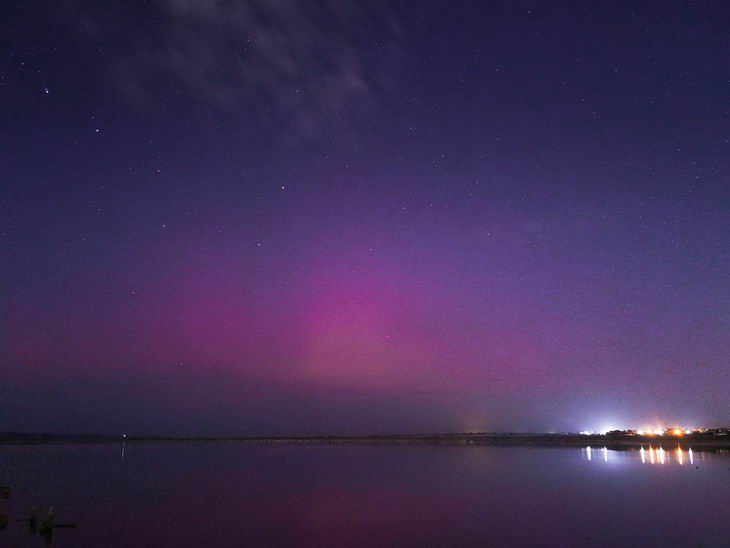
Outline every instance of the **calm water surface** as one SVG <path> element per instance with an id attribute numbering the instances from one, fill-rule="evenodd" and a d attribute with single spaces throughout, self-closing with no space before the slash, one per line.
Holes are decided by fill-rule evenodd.
<path id="1" fill-rule="evenodd" d="M 27 515 L 31 507 L 54 504 L 58 521 L 77 522 L 78 528 L 55 531 L 52 546 L 81 548 L 120 547 L 337 546 L 730 546 L 730 456 L 726 453 L 662 451 L 621 451 L 569 448 L 493 447 L 252 445 L 231 443 L 149 444 L 126 445 L 123 459 L 120 445 L 0 446 L 0 483 L 13 486 L 12 498 L 0 501 L 0 512 L 15 518 Z M 24 524 L 13 522 L 0 533 L 0 546 L 47 546 L 43 538 L 30 535 Z"/>

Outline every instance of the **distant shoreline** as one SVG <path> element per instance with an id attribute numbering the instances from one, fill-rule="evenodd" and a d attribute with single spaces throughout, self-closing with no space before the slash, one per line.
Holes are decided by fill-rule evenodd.
<path id="1" fill-rule="evenodd" d="M 344 436 L 288 436 L 266 437 L 162 437 L 130 436 L 125 438 L 97 436 L 56 436 L 48 435 L 35 437 L 27 434 L 16 436 L 6 434 L 0 436 L 0 445 L 103 444 L 125 442 L 131 444 L 154 443 L 196 443 L 231 442 L 257 444 L 349 445 L 437 445 L 460 446 L 553 446 L 574 447 L 597 446 L 618 449 L 629 449 L 644 446 L 683 446 L 695 448 L 716 449 L 730 448 L 730 437 L 711 437 L 698 435 L 674 436 L 637 436 L 629 438 L 614 438 L 600 435 L 545 434 L 499 433 L 457 433 L 453 434 Z"/>

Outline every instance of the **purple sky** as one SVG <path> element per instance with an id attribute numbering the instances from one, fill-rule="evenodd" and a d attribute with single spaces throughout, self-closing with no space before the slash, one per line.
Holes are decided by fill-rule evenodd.
<path id="1" fill-rule="evenodd" d="M 219 435 L 420 432 L 463 430 L 557 431 L 679 424 L 686 427 L 729 423 L 727 387 L 730 382 L 730 153 L 730 8 L 718 3 L 619 2 L 608 5 L 464 2 L 446 9 L 439 2 L 208 2 L 154 0 L 144 7 L 122 8 L 83 2 L 25 2 L 9 9 L 0 26 L 4 39 L 0 67 L 0 430 Z"/>

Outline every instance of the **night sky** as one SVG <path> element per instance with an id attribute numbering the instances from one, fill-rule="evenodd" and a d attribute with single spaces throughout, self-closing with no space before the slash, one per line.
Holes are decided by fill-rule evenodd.
<path id="1" fill-rule="evenodd" d="M 382 2 L 270 0 L 231 1 L 149 0 L 143 3 L 38 1 L 4 3 L 0 25 L 0 430 L 200 435 L 333 434 L 458 431 L 557 431 L 674 424 L 689 427 L 730 423 L 730 7 L 724 2 Z"/>

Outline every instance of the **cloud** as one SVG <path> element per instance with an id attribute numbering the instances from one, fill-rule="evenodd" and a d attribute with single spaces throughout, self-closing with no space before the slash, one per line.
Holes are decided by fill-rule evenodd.
<path id="1" fill-rule="evenodd" d="M 118 84 L 128 98 L 138 103 L 157 104 L 162 97 L 181 96 L 229 116 L 236 116 L 256 127 L 269 127 L 299 139 L 330 137 L 339 130 L 348 129 L 360 117 L 376 108 L 377 96 L 393 77 L 398 60 L 402 55 L 399 25 L 392 11 L 376 3 L 360 4 L 351 0 L 325 0 L 307 3 L 296 0 L 251 0 L 243 2 L 220 0 L 155 0 L 145 13 L 135 13 L 134 17 L 146 17 L 136 25 L 129 24 L 129 12 L 91 16 L 87 10 L 76 8 L 75 12 L 85 31 L 115 38 L 114 47 L 121 40 L 127 43 L 114 61 Z"/>

